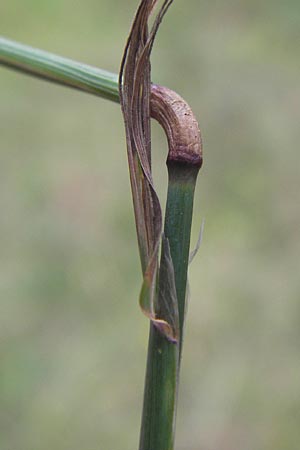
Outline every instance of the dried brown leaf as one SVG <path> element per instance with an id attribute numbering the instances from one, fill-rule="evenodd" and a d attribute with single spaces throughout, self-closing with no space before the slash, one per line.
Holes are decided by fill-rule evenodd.
<path id="1" fill-rule="evenodd" d="M 142 0 L 136 13 L 124 53 L 120 71 L 119 85 L 120 89 L 120 100 L 125 124 L 128 159 L 135 217 L 139 249 L 144 280 L 141 292 L 140 303 L 143 311 L 163 333 L 168 339 L 176 341 L 177 337 L 177 332 L 174 320 L 169 318 L 176 315 L 175 311 L 167 314 L 168 318 L 158 316 L 155 310 L 155 300 L 157 293 L 158 256 L 162 230 L 162 214 L 159 200 L 154 187 L 151 168 L 150 102 L 151 88 L 151 78 L 150 55 L 153 44 L 160 22 L 173 0 L 166 0 L 161 3 L 150 31 L 148 30 L 149 19 L 154 7 L 158 5 L 158 0 Z"/>

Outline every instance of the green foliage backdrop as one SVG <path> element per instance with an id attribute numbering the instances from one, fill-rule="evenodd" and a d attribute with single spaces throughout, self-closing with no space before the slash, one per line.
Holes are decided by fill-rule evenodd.
<path id="1" fill-rule="evenodd" d="M 175 1 L 161 28 L 153 54 L 153 81 L 168 85 L 188 100 L 198 117 L 203 133 L 205 158 L 198 185 L 195 204 L 194 243 L 203 217 L 205 221 L 204 241 L 190 271 L 191 287 L 181 384 L 177 440 L 177 450 L 294 450 L 299 446 L 300 388 L 299 329 L 300 325 L 299 230 L 299 140 L 299 74 L 300 5 L 298 1 Z M 137 449 L 141 410 L 148 323 L 139 310 L 137 301 L 141 280 L 129 186 L 123 126 L 119 107 L 106 101 L 0 69 L 0 448 L 4 450 L 58 450 Z M 112 71 L 117 71 L 136 4 L 135 0 L 64 1 L 10 0 L 1 3 L 0 28 L 3 36 Z M 165 198 L 165 160 L 167 148 L 161 131 L 153 125 L 154 171 L 161 195 Z"/>

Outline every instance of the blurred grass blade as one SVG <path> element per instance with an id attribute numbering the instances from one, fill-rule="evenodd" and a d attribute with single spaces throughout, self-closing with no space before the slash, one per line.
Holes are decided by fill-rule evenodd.
<path id="1" fill-rule="evenodd" d="M 30 75 L 87 92 L 115 102 L 119 102 L 118 85 L 118 75 L 80 63 L 67 58 L 61 57 L 48 52 L 37 49 L 0 37 L 0 64 L 9 68 L 26 73 Z"/>

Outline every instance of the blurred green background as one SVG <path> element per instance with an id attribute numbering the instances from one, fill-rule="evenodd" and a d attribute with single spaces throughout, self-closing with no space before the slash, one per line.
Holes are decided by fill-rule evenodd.
<path id="1" fill-rule="evenodd" d="M 203 134 L 205 158 L 196 193 L 193 238 L 195 244 L 202 219 L 206 220 L 203 242 L 190 271 L 191 298 L 188 313 L 177 425 L 177 450 L 297 450 L 300 440 L 300 362 L 299 353 L 300 321 L 299 232 L 300 226 L 299 175 L 300 107 L 300 5 L 299 0 L 187 1 L 175 0 L 158 34 L 152 60 L 152 79 L 177 91 L 189 102 L 198 117 Z M 131 201 L 122 118 L 117 105 L 101 99 L 14 73 L 0 67 L 0 450 L 131 450 L 137 448 L 142 400 L 148 328 L 147 320 L 140 313 L 137 301 L 141 279 Z M 3 36 L 112 71 L 117 72 L 137 0 L 104 0 L 70 1 L 13 0 L 0 2 L 0 29 Z M 154 175 L 164 204 L 166 185 L 165 161 L 167 150 L 162 131 L 153 124 Z"/>

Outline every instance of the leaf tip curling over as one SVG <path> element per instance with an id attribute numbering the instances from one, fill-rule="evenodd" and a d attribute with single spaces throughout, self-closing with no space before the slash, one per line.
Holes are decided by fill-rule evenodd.
<path id="1" fill-rule="evenodd" d="M 195 167 L 200 168 L 202 164 L 202 139 L 197 120 L 188 103 L 179 95 L 170 89 L 163 86 L 152 84 L 151 93 L 151 116 L 157 120 L 164 129 L 168 139 L 169 151 L 167 161 L 168 164 L 177 163 L 187 164 Z"/>

